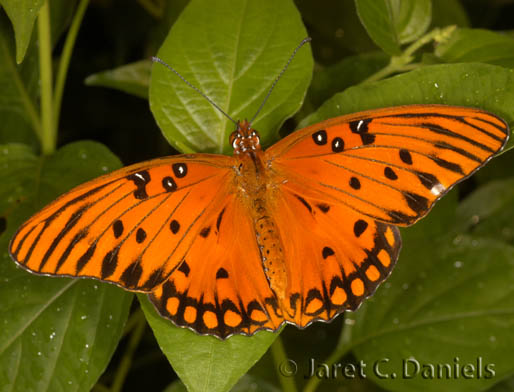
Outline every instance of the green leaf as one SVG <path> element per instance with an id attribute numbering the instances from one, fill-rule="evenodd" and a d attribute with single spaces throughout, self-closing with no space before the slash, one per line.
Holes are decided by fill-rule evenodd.
<path id="1" fill-rule="evenodd" d="M 514 68 L 514 38 L 487 30 L 479 29 L 470 29 L 464 28 L 454 31 L 450 39 L 437 46 L 434 53 L 442 60 L 449 63 L 466 62 L 479 62 L 502 66 L 510 68 Z"/>
<path id="2" fill-rule="evenodd" d="M 143 98 L 148 98 L 148 90 L 150 77 L 151 61 L 149 60 L 143 60 L 118 67 L 111 70 L 104 71 L 88 76 L 85 81 L 86 85 L 95 86 L 103 86 L 119 90 Z"/>
<path id="3" fill-rule="evenodd" d="M 445 27 L 450 25 L 454 25 L 462 27 L 466 27 L 470 26 L 470 21 L 465 9 L 459 0 L 432 0 L 432 26 L 437 27 Z"/>
<path id="4" fill-rule="evenodd" d="M 313 1 L 303 1 L 297 0 L 295 3 L 299 10 L 306 25 L 309 26 L 309 34 L 313 40 L 313 52 L 317 63 L 325 64 L 329 64 L 344 57 L 345 55 L 357 53 L 364 53 L 377 50 L 376 46 L 367 33 L 364 27 L 355 16 L 356 12 L 355 4 L 353 1 L 325 0 L 320 8 L 319 2 Z"/>
<path id="5" fill-rule="evenodd" d="M 55 47 L 62 35 L 70 25 L 72 19 L 77 6 L 78 0 L 51 0 L 49 4 L 50 4 L 51 32 L 52 43 L 52 47 Z"/>
<path id="6" fill-rule="evenodd" d="M 398 105 L 435 103 L 442 104 L 478 107 L 492 112 L 503 118 L 510 124 L 514 124 L 514 71 L 497 66 L 482 64 L 445 64 L 428 66 L 381 81 L 352 87 L 326 101 L 317 112 L 302 121 L 300 127 L 319 122 L 332 117 L 364 110 Z M 512 137 L 506 149 L 514 144 Z"/>
<path id="7" fill-rule="evenodd" d="M 232 392 L 245 392 L 249 391 L 268 392 L 280 392 L 280 389 L 265 381 L 257 377 L 247 374 L 246 374 L 229 390 Z M 166 387 L 163 392 L 186 392 L 187 390 L 183 383 L 178 380 L 176 380 Z"/>
<path id="8" fill-rule="evenodd" d="M 401 52 L 400 45 L 414 41 L 420 37 L 429 27 L 431 20 L 431 0 L 355 0 L 358 15 L 361 22 L 374 42 L 386 52 L 391 55 L 399 55 Z"/>
<path id="9" fill-rule="evenodd" d="M 190 82 L 201 90 L 231 116 L 235 119 L 251 119 L 259 107 L 276 77 L 282 69 L 294 49 L 307 34 L 298 12 L 290 0 L 279 1 L 265 0 L 257 2 L 248 0 L 239 1 L 227 0 L 213 2 L 206 0 L 192 0 L 171 30 L 158 54 L 160 58 L 170 64 Z M 202 97 L 161 64 L 153 64 L 150 92 L 150 106 L 159 126 L 170 144 L 182 151 L 222 152 L 229 153 L 232 149 L 227 139 L 235 126 Z M 283 75 L 254 124 L 260 133 L 262 144 L 267 145 L 278 138 L 278 129 L 285 120 L 298 110 L 301 105 L 311 76 L 313 63 L 308 45 L 300 50 L 288 69 Z M 231 23 L 225 21 L 229 14 Z"/>
<path id="10" fill-rule="evenodd" d="M 102 145 L 92 142 L 79 142 L 64 147 L 51 156 L 43 159 L 35 156 L 28 146 L 13 144 L 0 146 L 0 216 L 5 226 L 0 235 L 0 322 L 0 385 L 10 391 L 89 391 L 104 371 L 121 336 L 133 295 L 111 285 L 90 280 L 45 277 L 33 275 L 15 266 L 7 252 L 8 243 L 16 228 L 30 215 L 45 204 L 69 188 L 120 166 L 120 161 Z"/>
<path id="11" fill-rule="evenodd" d="M 387 65 L 389 61 L 389 57 L 381 52 L 373 52 L 352 56 L 348 56 L 338 63 L 317 71 L 314 75 L 313 79 L 308 91 L 307 100 L 317 107 L 326 100 L 336 93 L 338 93 L 353 85 L 358 84 L 368 77 L 381 69 Z"/>
<path id="12" fill-rule="evenodd" d="M 494 239 L 502 229 L 503 222 L 491 222 L 489 238 L 461 234 L 455 235 L 451 229 L 454 225 L 461 226 L 460 217 L 450 216 L 455 209 L 455 201 L 437 207 L 425 220 L 402 232 L 404 246 L 397 267 L 387 282 L 358 312 L 350 344 L 356 356 L 370 367 L 380 359 L 379 369 L 390 376 L 382 379 L 370 370 L 367 375 L 382 387 L 399 391 L 423 390 L 430 391 L 450 390 L 455 391 L 484 390 L 514 371 L 514 364 L 510 360 L 514 344 L 514 338 L 511 332 L 514 321 L 514 290 L 510 283 L 514 277 L 514 247 Z M 473 200 L 467 201 L 469 210 L 481 210 L 484 199 L 472 196 Z M 502 198 L 503 209 L 513 205 L 508 198 Z M 500 187 L 490 187 L 487 193 L 490 198 Z M 513 186 L 511 181 L 503 183 L 504 193 Z M 394 371 L 396 379 L 390 377 Z M 464 376 L 464 366 L 468 375 Z M 452 376 L 446 377 L 448 370 Z"/>
<path id="13" fill-rule="evenodd" d="M 489 237 L 501 240 L 514 246 L 514 231 L 512 222 L 514 222 L 514 210 L 512 207 L 514 204 L 514 179 L 511 178 L 506 180 L 494 181 L 480 188 L 462 202 L 459 206 L 457 210 L 458 221 L 462 223 L 462 230 L 484 237 Z"/>
<path id="14" fill-rule="evenodd" d="M 189 391 L 227 391 L 249 370 L 266 351 L 279 334 L 265 331 L 258 332 L 253 337 L 248 337 L 239 335 L 231 337 L 223 341 L 211 336 L 200 336 L 187 329 L 176 327 L 169 321 L 158 315 L 154 307 L 149 301 L 145 295 L 139 293 L 138 297 L 148 321 L 154 333 L 160 347 L 168 359 L 175 371 Z"/>
<path id="15" fill-rule="evenodd" d="M 16 61 L 19 65 L 23 60 L 31 39 L 32 32 L 36 18 L 41 7 L 44 3 L 44 0 L 0 0 L 0 5 L 3 6 L 12 23 L 15 32 L 16 46 Z"/>
<path id="16" fill-rule="evenodd" d="M 9 27 L 9 22 L 4 14 L 0 12 L 0 119 L 0 144 L 9 143 L 25 143 L 36 147 L 38 143 L 35 130 L 40 126 L 38 109 L 35 103 L 37 99 L 39 77 L 37 48 L 33 41 L 26 54 L 25 60 L 21 65 L 16 65 L 13 34 Z"/>

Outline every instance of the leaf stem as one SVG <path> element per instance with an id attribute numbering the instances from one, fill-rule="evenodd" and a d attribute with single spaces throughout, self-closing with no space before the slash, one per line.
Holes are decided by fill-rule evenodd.
<path id="1" fill-rule="evenodd" d="M 50 19 L 49 0 L 47 0 L 41 7 L 38 18 L 39 57 L 39 64 L 41 87 L 41 120 L 42 128 L 41 137 L 42 151 L 44 155 L 50 155 L 55 151 L 56 145 L 56 137 L 53 125 L 52 94 L 52 57 L 51 42 Z"/>
<path id="2" fill-rule="evenodd" d="M 288 361 L 285 349 L 280 336 L 278 336 L 274 342 L 271 347 L 271 353 L 275 364 L 275 368 L 278 369 L 284 364 Z M 279 373 L 278 376 L 281 386 L 281 390 L 285 392 L 296 392 L 297 390 L 295 382 L 293 377 L 288 377 L 285 375 Z"/>
<path id="3" fill-rule="evenodd" d="M 61 111 L 62 98 L 70 61 L 78 32 L 86 10 L 90 0 L 81 0 L 77 8 L 65 41 L 59 63 L 56 79 L 53 106 L 53 115 L 54 121 L 53 128 L 53 132 L 57 135 L 59 127 L 60 109 Z"/>
<path id="4" fill-rule="evenodd" d="M 165 3 L 161 0 L 138 0 L 138 3 L 151 15 L 155 18 L 157 19 L 161 19 L 162 18 L 164 13 Z"/>
<path id="5" fill-rule="evenodd" d="M 344 316 L 345 318 L 344 327 L 341 332 L 340 338 L 335 350 L 333 352 L 324 362 L 331 368 L 333 368 L 332 365 L 339 361 L 342 358 L 349 353 L 354 346 L 352 342 L 352 337 L 353 327 L 355 323 L 355 312 L 346 312 Z M 322 379 L 317 377 L 311 377 L 305 386 L 302 392 L 314 392 L 318 386 Z"/>
<path id="6" fill-rule="evenodd" d="M 137 348 L 142 338 L 146 325 L 146 320 L 142 311 L 138 308 L 137 319 L 137 323 L 132 332 L 124 354 L 118 367 L 116 372 L 112 386 L 110 389 L 111 392 L 120 392 L 122 388 L 127 375 L 130 369 L 131 363 Z"/>
<path id="7" fill-rule="evenodd" d="M 423 36 L 406 48 L 400 56 L 392 56 L 388 65 L 370 76 L 361 83 L 367 83 L 377 81 L 386 78 L 386 77 L 398 72 L 403 72 L 417 68 L 422 67 L 422 63 L 411 64 L 415 58 L 414 53 L 422 47 L 432 41 L 437 43 L 442 42 L 448 39 L 456 28 L 456 26 L 449 26 L 442 29 L 436 28 Z"/>
<path id="8" fill-rule="evenodd" d="M 5 63 L 8 68 L 18 92 L 22 103 L 30 120 L 33 130 L 41 143 L 42 137 L 42 129 L 38 111 L 32 100 L 21 76 L 21 66 L 17 66 L 14 58 L 5 41 L 3 36 L 0 40 L 0 56 L 4 56 L 6 60 Z"/>

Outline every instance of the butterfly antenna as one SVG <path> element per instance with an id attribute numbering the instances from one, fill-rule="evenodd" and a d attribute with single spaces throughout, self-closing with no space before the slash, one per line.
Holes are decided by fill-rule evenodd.
<path id="1" fill-rule="evenodd" d="M 152 57 L 152 61 L 155 62 L 159 63 L 163 65 L 173 72 L 185 83 L 204 98 L 220 112 L 225 116 L 237 126 L 238 125 L 237 121 L 234 120 L 213 101 L 205 94 L 199 89 L 193 85 L 187 80 L 177 71 L 171 66 L 159 58 L 157 57 Z"/>
<path id="2" fill-rule="evenodd" d="M 295 49 L 285 65 L 272 84 L 266 96 L 250 122 L 252 124 L 264 106 L 271 94 L 275 86 L 287 69 L 298 51 L 303 46 L 307 43 L 312 41 L 311 37 L 305 37 Z"/>

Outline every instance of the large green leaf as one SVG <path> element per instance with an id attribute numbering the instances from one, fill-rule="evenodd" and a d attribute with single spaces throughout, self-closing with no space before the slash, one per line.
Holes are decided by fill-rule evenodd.
<path id="1" fill-rule="evenodd" d="M 514 124 L 514 71 L 493 65 L 468 63 L 470 64 L 448 64 L 428 66 L 381 81 L 352 87 L 326 101 L 315 113 L 302 121 L 301 127 L 336 116 L 368 109 L 398 105 L 435 103 L 442 104 L 478 107 L 495 113 L 506 120 L 510 125 Z M 507 146 L 513 146 L 512 137 Z"/>
<path id="2" fill-rule="evenodd" d="M 40 9 L 44 3 L 44 0 L 0 0 L 0 5 L 3 6 L 12 23 L 15 32 L 16 44 L 16 61 L 18 64 L 22 62 L 28 47 L 31 40 L 32 32 L 36 18 Z"/>
<path id="3" fill-rule="evenodd" d="M 171 65 L 190 82 L 201 90 L 231 116 L 235 119 L 251 119 L 293 50 L 307 35 L 299 14 L 290 0 L 279 1 L 265 0 L 257 2 L 248 0 L 225 0 L 213 2 L 206 0 L 193 0 L 185 9 L 171 30 L 159 52 L 158 56 Z M 154 64 L 150 89 L 150 103 L 152 111 L 164 135 L 173 146 L 182 151 L 223 152 L 231 152 L 227 137 L 234 129 L 234 125 L 202 97 L 161 64 Z M 313 64 L 309 46 L 301 49 L 287 71 L 283 75 L 254 124 L 260 132 L 262 145 L 277 139 L 279 126 L 300 107 L 311 76 Z"/>
<path id="4" fill-rule="evenodd" d="M 224 341 L 210 336 L 200 336 L 189 330 L 173 326 L 171 322 L 158 315 L 154 307 L 148 300 L 146 296 L 141 294 L 139 298 L 147 319 L 153 331 L 161 349 L 168 359 L 181 380 L 187 387 L 189 391 L 227 391 L 249 370 L 266 351 L 279 334 L 262 331 L 251 337 L 241 336 L 233 336 Z"/>
<path id="5" fill-rule="evenodd" d="M 466 203 L 465 211 L 480 211 L 484 209 L 484 191 L 491 198 L 498 192 L 511 197 L 497 198 L 495 212 L 486 216 L 487 226 L 487 237 L 477 235 L 480 231 L 474 230 L 473 235 L 455 233 L 451 228 L 460 227 L 468 220 L 463 213 L 452 217 L 449 213 L 452 209 L 446 209 L 446 216 L 440 216 L 444 209 L 438 210 L 414 228 L 403 231 L 404 247 L 396 270 L 383 288 L 358 312 L 350 343 L 358 359 L 370 364 L 380 359 L 388 358 L 380 364 L 380 370 L 390 375 L 384 379 L 369 371 L 371 378 L 384 387 L 400 391 L 421 390 L 434 391 L 447 390 L 458 391 L 483 390 L 514 372 L 514 364 L 510 359 L 514 344 L 512 329 L 514 322 L 514 291 L 511 282 L 514 277 L 514 247 L 497 239 L 505 224 L 499 218 L 512 204 L 512 179 L 481 190 L 482 196 L 472 196 Z M 442 224 L 431 227 L 438 218 Z M 396 380 L 390 377 L 393 372 L 397 375 Z"/>
<path id="6" fill-rule="evenodd" d="M 0 219 L 5 229 L 0 232 L 0 322 L 0 385 L 2 390 L 17 391 L 89 391 L 106 367 L 121 335 L 133 295 L 111 285 L 90 280 L 54 278 L 33 275 L 15 266 L 7 253 L 8 243 L 16 228 L 32 213 L 69 188 L 120 166 L 120 161 L 102 145 L 91 142 L 79 142 L 66 146 L 48 158 L 38 158 L 27 146 L 13 144 L 0 146 L 0 183 Z"/>
<path id="7" fill-rule="evenodd" d="M 430 24 L 431 20 L 431 0 L 355 0 L 358 15 L 361 22 L 374 42 L 386 52 L 391 55 L 397 55 L 401 53 L 400 45 L 411 42 L 418 38 L 426 31 Z"/>

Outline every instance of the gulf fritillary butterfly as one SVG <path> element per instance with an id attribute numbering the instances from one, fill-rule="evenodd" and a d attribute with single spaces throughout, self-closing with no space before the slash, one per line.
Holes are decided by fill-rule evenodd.
<path id="1" fill-rule="evenodd" d="M 115 284 L 127 290 L 146 293 L 160 314 L 179 326 L 189 328 L 198 333 L 225 338 L 233 334 L 251 334 L 264 329 L 276 331 L 286 322 L 303 328 L 315 321 L 329 321 L 346 310 L 355 310 L 391 272 L 399 255 L 401 240 L 398 227 L 411 225 L 427 214 L 435 202 L 458 182 L 470 176 L 505 145 L 509 134 L 508 125 L 499 117 L 478 109 L 437 105 L 411 105 L 367 111 L 330 119 L 292 133 L 265 151 L 261 149 L 258 134 L 247 121 L 239 122 L 230 139 L 235 155 L 189 154 L 157 159 L 126 167 L 74 188 L 34 215 L 18 229 L 9 246 L 11 257 L 22 267 L 36 274 L 94 278 Z"/>
<path id="2" fill-rule="evenodd" d="M 294 132 L 265 151 L 261 150 L 258 133 L 244 120 L 230 136 L 235 155 L 189 154 L 157 159 L 127 167 L 79 186 L 60 197 L 22 225 L 11 241 L 10 254 L 20 266 L 38 274 L 97 278 L 129 290 L 147 293 L 160 314 L 180 326 L 222 338 L 235 334 L 251 334 L 262 329 L 276 331 L 285 321 L 302 328 L 317 320 L 329 321 L 345 310 L 354 310 L 389 275 L 397 260 L 401 244 L 398 226 L 411 225 L 428 213 L 434 203 L 459 181 L 471 175 L 503 147 L 508 138 L 508 125 L 497 116 L 478 109 L 437 105 L 414 105 L 373 110 L 330 119 Z"/>

